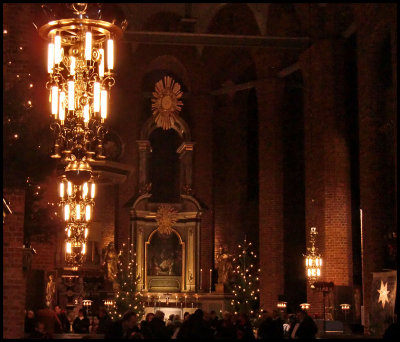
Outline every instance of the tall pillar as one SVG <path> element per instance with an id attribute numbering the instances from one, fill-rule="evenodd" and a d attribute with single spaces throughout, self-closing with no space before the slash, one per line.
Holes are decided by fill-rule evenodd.
<path id="1" fill-rule="evenodd" d="M 149 156 L 151 152 L 151 145 L 149 140 L 137 140 L 138 147 L 139 153 L 139 171 L 138 175 L 139 179 L 139 191 L 144 192 L 149 182 Z"/>
<path id="2" fill-rule="evenodd" d="M 345 132 L 346 123 L 344 99 L 344 62 L 342 42 L 326 40 L 317 42 L 301 55 L 299 60 L 304 80 L 305 166 L 306 233 L 307 241 L 307 246 L 310 246 L 309 233 L 311 227 L 316 227 L 318 232 L 317 241 L 317 246 L 322 254 L 323 260 L 322 274 L 320 281 L 333 282 L 338 291 L 338 286 L 345 287 L 340 293 L 347 292 L 351 300 L 351 292 L 353 272 L 352 249 L 351 201 L 350 166 L 350 157 L 347 138 Z M 310 313 L 319 315 L 323 314 L 322 295 L 307 286 L 307 300 L 311 305 Z M 326 306 L 332 306 L 336 304 L 331 302 Z"/>
<path id="3" fill-rule="evenodd" d="M 285 81 L 281 79 L 271 78 L 261 83 L 256 86 L 257 95 L 259 122 L 259 231 L 260 285 L 260 304 L 263 309 L 270 310 L 275 309 L 279 295 L 283 294 L 284 288 L 284 260 L 283 256 L 284 250 L 283 236 L 284 232 L 283 211 L 283 179 L 282 126 L 281 115 Z"/>

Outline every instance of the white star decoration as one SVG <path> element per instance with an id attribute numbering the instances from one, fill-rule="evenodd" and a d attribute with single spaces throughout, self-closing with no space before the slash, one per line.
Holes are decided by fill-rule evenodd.
<path id="1" fill-rule="evenodd" d="M 382 280 L 381 281 L 381 288 L 378 290 L 377 291 L 379 294 L 378 304 L 380 302 L 382 302 L 382 307 L 384 308 L 386 302 L 388 302 L 389 304 L 388 295 L 390 291 L 387 290 L 387 287 L 388 283 L 385 284 L 385 286 Z"/>

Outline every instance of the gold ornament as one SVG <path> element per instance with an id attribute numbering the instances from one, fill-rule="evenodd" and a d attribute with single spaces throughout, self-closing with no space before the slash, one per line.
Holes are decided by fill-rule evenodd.
<path id="1" fill-rule="evenodd" d="M 385 306 L 385 303 L 388 302 L 389 304 L 388 294 L 391 292 L 387 290 L 387 287 L 388 283 L 385 284 L 385 286 L 382 280 L 381 281 L 381 286 L 379 290 L 376 291 L 379 293 L 378 305 L 380 301 L 381 303 L 382 301 L 382 308 L 386 307 Z"/>
<path id="2" fill-rule="evenodd" d="M 168 204 L 162 204 L 158 209 L 156 217 L 156 219 L 158 226 L 158 230 L 160 234 L 168 235 L 171 234 L 172 230 L 172 226 L 176 223 L 177 219 L 177 214 L 176 210 L 170 205 Z"/>
<path id="3" fill-rule="evenodd" d="M 155 92 L 153 92 L 152 105 L 152 110 L 155 117 L 155 121 L 157 126 L 162 128 L 165 130 L 172 128 L 173 125 L 176 120 L 176 116 L 181 110 L 181 106 L 184 104 L 180 100 L 182 97 L 183 93 L 182 93 L 180 84 L 176 82 L 169 76 L 165 76 L 162 80 L 158 81 L 155 86 Z"/>

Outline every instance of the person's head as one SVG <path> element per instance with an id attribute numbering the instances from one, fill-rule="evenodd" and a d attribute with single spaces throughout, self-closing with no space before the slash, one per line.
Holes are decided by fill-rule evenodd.
<path id="1" fill-rule="evenodd" d="M 60 307 L 61 306 L 56 305 L 55 308 L 55 312 L 58 314 L 60 314 L 62 311 Z"/>
<path id="2" fill-rule="evenodd" d="M 169 321 L 173 321 L 174 317 L 174 314 L 170 314 L 168 319 Z"/>
<path id="3" fill-rule="evenodd" d="M 81 318 L 86 318 L 86 311 L 83 309 L 79 309 L 78 313 L 78 317 Z"/>
<path id="4" fill-rule="evenodd" d="M 261 319 L 266 319 L 270 317 L 271 317 L 271 315 L 267 310 L 263 310 L 261 313 Z"/>
<path id="5" fill-rule="evenodd" d="M 184 321 L 188 320 L 190 316 L 189 312 L 185 312 L 184 315 Z"/>
<path id="6" fill-rule="evenodd" d="M 180 321 L 180 315 L 174 315 L 174 321 Z"/>
<path id="7" fill-rule="evenodd" d="M 299 310 L 298 312 L 297 310 L 296 316 L 297 318 L 300 322 L 304 320 L 304 319 L 307 315 L 307 312 L 304 310 Z"/>
<path id="8" fill-rule="evenodd" d="M 104 307 L 100 307 L 98 312 L 98 316 L 99 318 L 103 318 L 107 316 L 107 312 L 105 308 Z"/>
<path id="9" fill-rule="evenodd" d="M 154 317 L 154 313 L 148 313 L 146 316 L 146 320 L 147 322 L 151 322 Z"/>
<path id="10" fill-rule="evenodd" d="M 46 332 L 45 328 L 45 324 L 43 322 L 39 321 L 38 321 L 36 325 L 36 329 L 35 327 L 36 331 L 37 331 L 41 333 L 45 333 Z"/>
<path id="11" fill-rule="evenodd" d="M 279 317 L 280 316 L 280 312 L 279 314 L 278 310 L 274 309 L 272 312 L 272 318 L 275 319 Z"/>
<path id="12" fill-rule="evenodd" d="M 232 316 L 232 314 L 230 312 L 226 311 L 224 311 L 222 317 L 223 315 L 223 320 L 227 321 L 230 320 L 231 320 Z"/>
<path id="13" fill-rule="evenodd" d="M 130 329 L 134 328 L 137 322 L 137 315 L 136 313 L 132 311 L 128 311 L 123 315 L 123 319 L 122 320 L 123 324 L 126 329 Z"/>
<path id="14" fill-rule="evenodd" d="M 165 313 L 159 310 L 155 312 L 154 318 L 157 318 L 161 320 L 162 321 L 164 321 Z"/>
<path id="15" fill-rule="evenodd" d="M 210 318 L 210 319 L 214 319 L 218 316 L 217 315 L 215 310 L 211 310 L 209 314 Z"/>
<path id="16" fill-rule="evenodd" d="M 32 310 L 28 310 L 26 314 L 27 318 L 32 319 L 34 318 L 34 312 Z"/>

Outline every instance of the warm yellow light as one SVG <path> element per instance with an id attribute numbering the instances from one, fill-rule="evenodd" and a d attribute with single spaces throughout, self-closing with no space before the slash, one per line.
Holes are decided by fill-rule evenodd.
<path id="1" fill-rule="evenodd" d="M 113 44 L 113 40 L 109 39 L 107 42 L 107 59 L 108 69 L 111 70 L 113 69 L 114 61 L 114 53 Z"/>
<path id="2" fill-rule="evenodd" d="M 69 254 L 73 253 L 72 252 L 71 244 L 72 243 L 68 242 L 66 244 L 66 252 Z"/>
<path id="3" fill-rule="evenodd" d="M 321 274 L 321 272 L 319 268 L 317 270 L 317 276 L 319 277 Z"/>
<path id="4" fill-rule="evenodd" d="M 91 60 L 91 56 L 92 40 L 92 33 L 90 32 L 86 32 L 85 47 L 85 58 L 88 62 L 89 61 Z"/>
<path id="5" fill-rule="evenodd" d="M 55 35 L 54 47 L 55 51 L 54 52 L 54 60 L 55 64 L 60 64 L 62 59 L 61 39 L 61 36 L 57 35 L 56 37 Z"/>
<path id="6" fill-rule="evenodd" d="M 100 77 L 104 77 L 104 71 L 105 65 L 104 58 L 105 60 L 104 53 L 104 49 L 99 49 L 99 51 L 101 58 L 100 56 L 99 71 L 99 75 Z"/>
<path id="7" fill-rule="evenodd" d="M 86 181 L 83 185 L 82 190 L 82 197 L 85 199 L 88 193 L 88 184 Z"/>
<path id="8" fill-rule="evenodd" d="M 61 91 L 63 92 L 60 92 L 59 107 L 59 120 L 64 121 L 65 119 L 65 92 Z"/>
<path id="9" fill-rule="evenodd" d="M 88 228 L 85 228 L 85 234 L 84 232 L 85 240 L 87 238 L 88 234 Z"/>
<path id="10" fill-rule="evenodd" d="M 85 214 L 86 218 L 86 221 L 90 221 L 91 217 L 91 209 L 90 205 L 86 205 L 86 216 Z"/>
<path id="11" fill-rule="evenodd" d="M 308 278 L 309 277 L 311 276 L 311 269 L 307 269 Z"/>
<path id="12" fill-rule="evenodd" d="M 82 254 L 85 254 L 86 252 L 86 245 L 84 242 L 82 245 Z"/>
<path id="13" fill-rule="evenodd" d="M 306 267 L 308 267 L 308 258 L 305 259 Z"/>
<path id="14" fill-rule="evenodd" d="M 54 68 L 54 44 L 52 43 L 51 42 L 48 46 L 48 73 L 52 73 Z"/>
<path id="15" fill-rule="evenodd" d="M 72 111 L 75 109 L 74 92 L 74 81 L 68 81 L 68 110 Z"/>
<path id="16" fill-rule="evenodd" d="M 322 265 L 322 259 L 320 257 L 319 261 L 321 267 Z"/>
<path id="17" fill-rule="evenodd" d="M 71 56 L 70 59 L 71 62 L 70 67 L 70 74 L 71 76 L 75 75 L 76 60 L 75 57 Z"/>
<path id="18" fill-rule="evenodd" d="M 72 184 L 73 183 L 69 182 L 67 184 L 67 192 L 68 196 L 71 196 L 72 194 Z"/>
<path id="19" fill-rule="evenodd" d="M 80 220 L 81 219 L 81 215 L 80 206 L 78 203 L 76 206 L 76 211 L 75 209 L 76 213 L 76 220 Z"/>
<path id="20" fill-rule="evenodd" d="M 94 99 L 93 106 L 94 112 L 98 113 L 100 110 L 100 84 L 99 82 L 95 82 L 94 85 Z"/>
<path id="21" fill-rule="evenodd" d="M 107 117 L 107 92 L 106 90 L 102 90 L 101 93 L 101 117 L 102 119 L 106 119 Z"/>
<path id="22" fill-rule="evenodd" d="M 69 204 L 66 204 L 64 208 L 64 217 L 65 221 L 68 221 L 69 220 L 70 212 L 70 208 Z"/>
<path id="23" fill-rule="evenodd" d="M 60 185 L 60 197 L 63 198 L 64 196 L 64 182 L 61 182 Z"/>
<path id="24" fill-rule="evenodd" d="M 95 196 L 95 183 L 92 183 L 91 186 L 91 198 L 93 199 Z"/>
<path id="25" fill-rule="evenodd" d="M 53 86 L 52 89 L 51 96 L 52 110 L 52 114 L 56 117 L 57 117 L 58 109 L 58 88 L 57 86 Z"/>
<path id="26" fill-rule="evenodd" d="M 84 107 L 83 116 L 85 124 L 86 123 L 90 122 L 89 121 L 89 104 L 86 104 Z"/>

